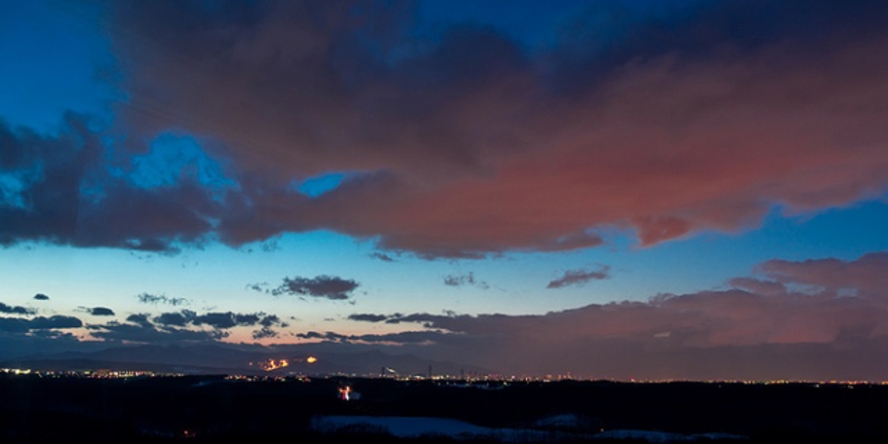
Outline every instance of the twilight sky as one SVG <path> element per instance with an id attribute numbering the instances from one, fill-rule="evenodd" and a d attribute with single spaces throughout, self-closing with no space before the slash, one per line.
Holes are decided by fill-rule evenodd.
<path id="1" fill-rule="evenodd" d="M 331 350 L 381 349 L 520 374 L 566 373 L 582 377 L 888 379 L 888 50 L 888 1 L 450 1 L 128 1 L 0 0 L 0 350 L 0 358 L 132 344 L 321 344 Z"/>

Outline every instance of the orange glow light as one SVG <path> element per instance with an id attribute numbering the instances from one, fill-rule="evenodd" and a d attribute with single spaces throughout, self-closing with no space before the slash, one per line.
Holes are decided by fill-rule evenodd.
<path id="1" fill-rule="evenodd" d="M 315 357 L 313 356 L 309 356 L 306 358 L 306 362 L 310 364 L 312 364 L 318 361 L 319 360 Z"/>
<path id="2" fill-rule="evenodd" d="M 268 371 L 272 371 L 281 368 L 289 366 L 289 361 L 285 359 L 278 360 L 270 359 L 267 361 L 263 361 L 258 364 L 263 370 Z"/>

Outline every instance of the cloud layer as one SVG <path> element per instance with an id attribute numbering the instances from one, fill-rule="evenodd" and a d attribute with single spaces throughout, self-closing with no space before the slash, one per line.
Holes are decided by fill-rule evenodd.
<path id="1" fill-rule="evenodd" d="M 600 228 L 631 229 L 645 246 L 707 230 L 736 231 L 753 227 L 774 204 L 793 212 L 840 206 L 885 193 L 888 167 L 884 103 L 888 102 L 888 36 L 880 24 L 888 12 L 881 2 L 818 0 L 801 4 L 706 2 L 666 11 L 662 16 L 627 14 L 619 4 L 592 8 L 549 48 L 533 50 L 491 27 L 455 24 L 436 34 L 423 28 L 409 3 L 386 7 L 356 2 L 317 3 L 261 1 L 212 7 L 194 1 L 116 2 L 105 6 L 103 22 L 119 65 L 119 85 L 131 100 L 116 105 L 116 124 L 97 133 L 86 117 L 72 115 L 57 137 L 0 124 L 0 222 L 0 245 L 31 241 L 163 251 L 214 240 L 237 246 L 288 232 L 328 229 L 375 240 L 382 249 L 411 251 L 424 256 L 474 257 L 511 250 L 561 251 L 601 245 Z M 192 157 L 173 156 L 145 171 L 156 148 L 145 146 L 171 134 L 194 134 L 199 152 Z M 301 193 L 291 185 L 329 172 L 347 173 L 339 186 L 315 197 Z M 109 146 L 105 135 L 122 135 L 124 142 Z"/>
<path id="2" fill-rule="evenodd" d="M 881 353 L 888 348 L 888 294 L 885 277 L 888 270 L 888 252 L 876 252 L 852 261 L 826 259 L 797 262 L 774 260 L 759 265 L 756 276 L 733 279 L 729 288 L 677 295 L 660 294 L 645 302 L 620 302 L 536 315 L 519 316 L 492 314 L 474 316 L 450 314 L 353 314 L 349 319 L 362 322 L 417 323 L 428 329 L 425 339 L 436 343 L 435 353 L 452 359 L 472 357 L 478 365 L 540 374 L 568 368 L 598 376 L 621 377 L 628 375 L 662 378 L 705 378 L 720 377 L 777 378 L 781 377 L 808 378 L 880 378 L 878 369 L 888 363 Z"/>

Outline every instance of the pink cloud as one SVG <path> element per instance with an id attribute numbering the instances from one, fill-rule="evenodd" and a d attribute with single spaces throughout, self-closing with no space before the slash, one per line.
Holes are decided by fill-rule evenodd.
<path id="1" fill-rule="evenodd" d="M 741 287 L 677 295 L 661 294 L 645 302 L 623 302 L 589 306 L 541 315 L 518 316 L 491 314 L 474 316 L 414 314 L 360 318 L 376 322 L 419 322 L 427 327 L 457 334 L 439 337 L 431 353 L 476 358 L 483 366 L 541 372 L 567 367 L 592 373 L 608 370 L 622 376 L 643 371 L 651 376 L 697 378 L 726 375 L 768 377 L 846 377 L 863 374 L 872 379 L 882 378 L 877 364 L 860 364 L 869 355 L 888 348 L 888 307 L 881 302 L 888 291 L 879 281 L 888 270 L 887 253 L 879 252 L 865 255 L 856 260 L 825 259 L 795 262 L 776 260 L 763 263 L 757 268 L 774 274 L 774 280 L 738 278 L 731 281 Z M 791 291 L 788 287 L 811 284 L 815 280 L 824 288 L 813 293 Z M 831 290 L 838 287 L 858 290 L 859 296 L 842 296 Z M 664 366 L 678 368 L 672 374 Z"/>

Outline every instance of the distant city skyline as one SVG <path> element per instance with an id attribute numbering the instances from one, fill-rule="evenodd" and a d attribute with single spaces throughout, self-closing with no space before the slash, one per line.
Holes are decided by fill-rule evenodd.
<path id="1" fill-rule="evenodd" d="M 888 380 L 888 151 L 888 5 L 881 2 L 651 1 L 255 1 L 251 2 L 10 0 L 0 6 L 0 267 L 0 360 L 125 346 L 235 344 L 258 351 L 297 346 L 334 353 L 374 350 L 522 375 L 571 374 L 586 377 L 673 379 L 729 378 Z"/>

